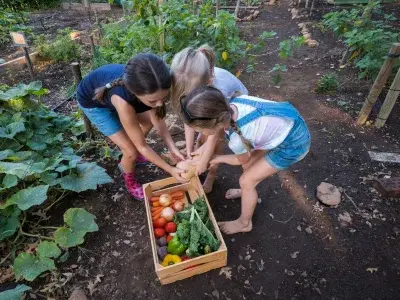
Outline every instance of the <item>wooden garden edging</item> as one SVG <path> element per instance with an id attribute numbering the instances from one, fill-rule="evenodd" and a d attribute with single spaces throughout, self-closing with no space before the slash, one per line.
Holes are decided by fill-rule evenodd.
<path id="1" fill-rule="evenodd" d="M 85 10 L 88 8 L 95 11 L 106 11 L 111 10 L 111 5 L 108 3 L 90 3 L 89 7 L 86 6 L 81 3 L 64 3 L 66 2 L 62 3 L 62 8 L 65 9 L 81 10 Z"/>
<path id="2" fill-rule="evenodd" d="M 384 88 L 391 73 L 395 62 L 400 55 L 400 43 L 394 43 L 391 48 L 381 69 L 370 91 L 360 112 L 357 120 L 357 124 L 361 125 L 365 123 L 375 103 L 383 88 Z"/>

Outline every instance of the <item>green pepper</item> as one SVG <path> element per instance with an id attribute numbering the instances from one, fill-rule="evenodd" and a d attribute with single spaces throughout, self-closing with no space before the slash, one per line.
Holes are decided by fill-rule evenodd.
<path id="1" fill-rule="evenodd" d="M 180 242 L 178 237 L 176 234 L 169 242 L 167 247 L 168 253 L 174 254 L 175 255 L 179 255 L 183 254 L 187 247 Z"/>

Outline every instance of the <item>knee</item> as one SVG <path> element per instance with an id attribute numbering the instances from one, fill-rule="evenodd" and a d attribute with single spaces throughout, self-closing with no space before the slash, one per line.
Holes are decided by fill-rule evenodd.
<path id="1" fill-rule="evenodd" d="M 245 174 L 242 174 L 239 180 L 239 182 L 241 189 L 246 189 L 250 188 L 255 186 L 254 185 L 251 179 L 244 173 Z"/>
<path id="2" fill-rule="evenodd" d="M 138 151 L 135 149 L 121 149 L 122 155 L 123 153 L 124 158 L 132 161 L 136 160 L 136 159 L 138 155 Z"/>

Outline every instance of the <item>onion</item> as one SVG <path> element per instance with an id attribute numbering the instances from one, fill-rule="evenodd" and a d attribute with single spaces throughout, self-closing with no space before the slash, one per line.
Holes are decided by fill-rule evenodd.
<path id="1" fill-rule="evenodd" d="M 178 201 L 175 201 L 173 205 L 173 209 L 177 212 L 179 212 L 183 210 L 184 209 L 184 205 L 181 201 L 177 200 Z"/>
<path id="2" fill-rule="evenodd" d="M 172 202 L 172 199 L 170 195 L 168 194 L 162 194 L 159 199 L 159 202 L 161 206 L 165 207 L 169 206 Z"/>
<path id="3" fill-rule="evenodd" d="M 164 208 L 161 212 L 161 217 L 163 217 L 168 221 L 172 221 L 174 216 L 174 212 L 175 213 L 173 209 L 169 207 Z"/>

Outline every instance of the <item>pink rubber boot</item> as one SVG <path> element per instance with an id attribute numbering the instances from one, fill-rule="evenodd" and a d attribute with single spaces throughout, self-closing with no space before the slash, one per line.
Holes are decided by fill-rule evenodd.
<path id="1" fill-rule="evenodd" d="M 143 188 L 141 184 L 136 178 L 134 173 L 123 173 L 123 176 L 125 181 L 125 185 L 129 193 L 136 199 L 143 202 L 144 198 Z"/>

